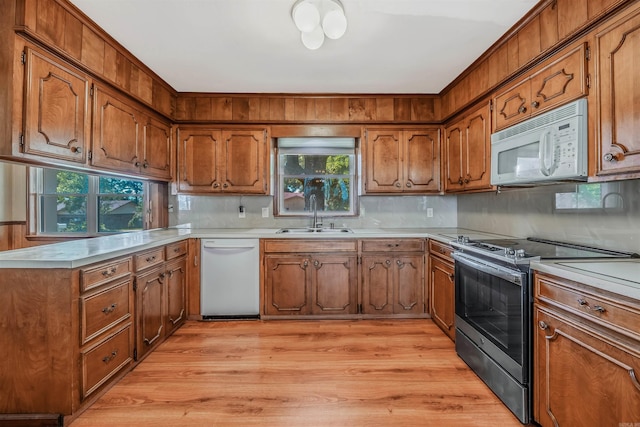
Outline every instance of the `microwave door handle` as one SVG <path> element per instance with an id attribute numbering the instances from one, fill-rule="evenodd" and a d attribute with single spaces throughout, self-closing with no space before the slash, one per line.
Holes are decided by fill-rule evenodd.
<path id="1" fill-rule="evenodd" d="M 550 132 L 547 130 L 542 133 L 540 140 L 539 154 L 540 172 L 545 176 L 551 176 L 551 167 L 547 167 L 547 164 L 550 163 L 552 153 L 550 149 L 551 147 L 551 142 L 549 138 Z"/>

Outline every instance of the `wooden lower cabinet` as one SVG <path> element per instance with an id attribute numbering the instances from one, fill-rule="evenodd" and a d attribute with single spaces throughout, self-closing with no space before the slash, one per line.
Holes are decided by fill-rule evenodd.
<path id="1" fill-rule="evenodd" d="M 425 272 L 424 239 L 373 239 L 362 242 L 362 260 L 361 264 L 362 284 L 362 294 L 361 313 L 367 315 L 406 315 L 410 316 L 425 315 L 424 270 Z"/>
<path id="2" fill-rule="evenodd" d="M 357 313 L 357 255 L 326 255 L 320 254 L 298 255 L 282 255 L 266 255 L 265 262 L 266 278 L 265 315 L 322 315 L 353 314 Z"/>
<path id="3" fill-rule="evenodd" d="M 186 279 L 187 275 L 186 256 L 181 258 L 167 263 L 166 270 L 166 300 L 167 310 L 165 318 L 165 331 L 168 336 L 179 327 L 184 321 L 186 317 Z"/>
<path id="4" fill-rule="evenodd" d="M 167 276 L 163 265 L 162 267 L 157 267 L 136 277 L 137 337 L 137 359 L 140 360 L 157 345 L 159 344 L 164 335 L 164 321 L 165 311 L 164 307 L 166 282 Z"/>
<path id="5" fill-rule="evenodd" d="M 589 287 L 552 276 L 537 275 L 535 281 L 536 302 L 534 308 L 534 417 L 536 422 L 545 427 L 606 426 L 633 426 L 640 422 L 640 384 L 637 377 L 640 365 L 640 304 L 614 295 L 603 296 L 603 292 L 591 293 Z"/>
<path id="6" fill-rule="evenodd" d="M 435 324 L 441 329 L 453 340 L 455 340 L 455 300 L 454 277 L 454 265 L 434 256 L 430 256 L 430 302 L 431 304 L 430 309 L 431 317 Z"/>

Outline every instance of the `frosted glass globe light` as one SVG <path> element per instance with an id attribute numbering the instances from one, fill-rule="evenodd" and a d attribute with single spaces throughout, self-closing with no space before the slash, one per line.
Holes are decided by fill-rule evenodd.
<path id="1" fill-rule="evenodd" d="M 301 38 L 302 42 L 305 47 L 311 50 L 315 50 L 321 47 L 324 41 L 325 34 L 320 26 L 317 26 L 313 31 L 309 32 L 301 32 Z"/>
<path id="2" fill-rule="evenodd" d="M 346 31 L 347 27 L 347 21 L 343 11 L 341 8 L 334 8 L 326 12 L 322 21 L 322 27 L 326 36 L 332 39 L 338 39 L 343 36 Z"/>
<path id="3" fill-rule="evenodd" d="M 292 17 L 296 26 L 301 32 L 306 33 L 311 32 L 320 25 L 320 13 L 316 5 L 307 0 L 303 0 L 295 5 L 292 11 Z"/>

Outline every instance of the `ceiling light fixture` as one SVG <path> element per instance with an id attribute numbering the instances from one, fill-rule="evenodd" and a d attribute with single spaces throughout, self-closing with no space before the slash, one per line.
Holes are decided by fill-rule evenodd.
<path id="1" fill-rule="evenodd" d="M 301 32 L 301 39 L 304 46 L 311 50 L 319 49 L 324 42 L 325 36 L 331 39 L 338 39 L 343 36 L 347 28 L 347 21 L 342 4 L 339 0 L 299 0 L 292 6 L 292 18 L 296 26 Z"/>

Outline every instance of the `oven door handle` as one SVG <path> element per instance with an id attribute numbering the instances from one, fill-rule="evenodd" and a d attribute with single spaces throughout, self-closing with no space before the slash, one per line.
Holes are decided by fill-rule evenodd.
<path id="1" fill-rule="evenodd" d="M 517 285 L 522 286 L 522 278 L 524 273 L 499 266 L 487 264 L 458 252 L 453 252 L 452 256 L 456 262 L 467 265 L 471 267 L 487 274 L 501 278 Z"/>

